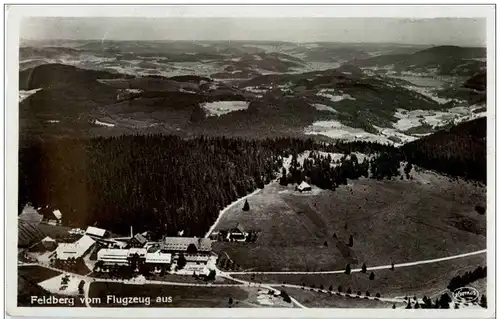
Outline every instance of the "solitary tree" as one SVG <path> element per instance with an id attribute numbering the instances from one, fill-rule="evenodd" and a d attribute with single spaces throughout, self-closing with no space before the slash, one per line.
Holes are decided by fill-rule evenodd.
<path id="1" fill-rule="evenodd" d="M 367 268 L 365 263 L 363 263 L 361 271 L 362 273 L 366 273 L 367 272 Z"/>
<path id="2" fill-rule="evenodd" d="M 345 270 L 345 274 L 350 274 L 351 273 L 351 269 L 350 264 L 347 264 Z"/>
<path id="3" fill-rule="evenodd" d="M 216 275 L 216 271 L 212 269 L 212 271 L 211 269 L 208 275 L 207 274 L 206 280 L 215 280 Z"/>
<path id="4" fill-rule="evenodd" d="M 246 199 L 244 205 L 242 209 L 244 211 L 249 211 L 250 207 L 249 208 L 249 204 L 247 200 Z"/>
<path id="5" fill-rule="evenodd" d="M 476 205 L 475 208 L 476 212 L 481 215 L 484 215 L 486 211 L 485 207 L 478 205 Z"/>
<path id="6" fill-rule="evenodd" d="M 484 308 L 487 308 L 487 300 L 486 295 L 483 294 L 480 299 L 480 306 Z"/>
<path id="7" fill-rule="evenodd" d="M 350 234 L 348 246 L 351 247 L 353 246 L 353 236 L 351 235 Z"/>
<path id="8" fill-rule="evenodd" d="M 339 293 L 343 291 L 343 289 L 341 285 L 339 285 L 337 290 L 338 290 Z"/>
<path id="9" fill-rule="evenodd" d="M 187 262 L 185 258 L 184 254 L 181 253 L 179 256 L 177 263 L 177 267 L 178 269 L 182 269 L 186 264 Z"/>
<path id="10" fill-rule="evenodd" d="M 329 291 L 332 291 L 333 290 L 333 286 L 331 284 L 329 287 Z"/>
<path id="11" fill-rule="evenodd" d="M 409 300 L 406 307 L 406 309 L 411 309 L 411 303 Z"/>
<path id="12" fill-rule="evenodd" d="M 285 291 L 281 291 L 281 293 L 280 294 L 285 302 L 289 303 L 291 302 L 291 298 L 290 297 Z"/>
<path id="13" fill-rule="evenodd" d="M 228 304 L 231 305 L 233 304 L 233 300 L 232 297 L 229 297 Z"/>
<path id="14" fill-rule="evenodd" d="M 442 294 L 439 300 L 439 308 L 444 309 L 448 309 L 449 307 L 449 303 L 451 302 L 451 298 L 447 293 L 443 293 L 445 294 Z"/>
<path id="15" fill-rule="evenodd" d="M 392 309 L 396 309 L 396 305 L 394 304 L 393 303 Z"/>
<path id="16" fill-rule="evenodd" d="M 333 238 L 337 238 L 337 236 L 335 232 L 333 235 Z"/>
<path id="17" fill-rule="evenodd" d="M 369 291 L 366 291 L 365 295 L 367 296 L 371 296 L 370 295 Z"/>
<path id="18" fill-rule="evenodd" d="M 84 294 L 84 289 L 85 281 L 83 280 L 81 280 L 78 286 L 79 295 L 80 294 Z"/>
<path id="19" fill-rule="evenodd" d="M 351 294 L 352 292 L 351 288 L 349 287 L 346 292 L 347 294 Z"/>
<path id="20" fill-rule="evenodd" d="M 394 262 L 391 262 L 391 270 L 394 270 Z"/>
<path id="21" fill-rule="evenodd" d="M 375 276 L 373 272 L 372 271 L 369 277 L 370 280 L 374 280 Z"/>
<path id="22" fill-rule="evenodd" d="M 328 247 L 328 244 L 326 240 L 324 243 L 325 248 L 326 247 Z"/>

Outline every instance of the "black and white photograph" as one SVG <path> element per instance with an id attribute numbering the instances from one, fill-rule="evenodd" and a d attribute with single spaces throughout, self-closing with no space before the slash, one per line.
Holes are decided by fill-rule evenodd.
<path id="1" fill-rule="evenodd" d="M 180 6 L 10 6 L 6 11 L 8 23 L 7 72 L 6 137 L 12 162 L 7 162 L 7 249 L 7 293 L 9 314 L 53 315 L 61 310 L 73 318 L 88 313 L 124 316 L 124 308 L 143 318 L 153 308 L 166 318 L 185 308 L 223 309 L 224 314 L 272 310 L 276 317 L 319 309 L 318 315 L 340 316 L 342 309 L 363 311 L 368 316 L 425 316 L 435 310 L 448 316 L 494 316 L 495 158 L 495 33 L 495 6 L 399 6 L 395 5 L 283 6 L 227 6 Z"/>

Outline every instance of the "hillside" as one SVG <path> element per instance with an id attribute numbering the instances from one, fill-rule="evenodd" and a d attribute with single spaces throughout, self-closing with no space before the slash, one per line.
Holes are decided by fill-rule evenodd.
<path id="1" fill-rule="evenodd" d="M 486 48 L 472 48 L 453 46 L 437 46 L 416 52 L 412 54 L 403 54 L 385 55 L 364 59 L 357 59 L 350 62 L 360 67 L 368 68 L 377 67 L 383 67 L 394 70 L 399 73 L 403 72 L 424 73 L 439 75 L 466 76 L 471 76 L 486 68 L 486 63 L 482 60 L 486 58 Z"/>
<path id="2" fill-rule="evenodd" d="M 439 131 L 433 134 L 402 146 L 401 150 L 408 161 L 419 166 L 457 177 L 476 180 L 486 184 L 486 117 L 478 119 L 460 124 L 451 128 Z"/>
<path id="3" fill-rule="evenodd" d="M 396 111 L 400 108 L 411 110 L 436 110 L 442 107 L 433 99 L 399 85 L 393 80 L 368 75 L 354 65 L 345 65 L 337 69 L 289 74 L 258 75 L 251 79 L 232 83 L 227 83 L 200 76 L 132 76 L 125 74 L 91 70 L 58 64 L 45 64 L 20 72 L 20 89 L 25 90 L 41 89 L 20 102 L 21 131 L 23 135 L 106 135 L 163 133 L 184 135 L 201 134 L 211 135 L 230 134 L 248 137 L 285 136 L 303 136 L 306 129 L 318 121 L 336 121 L 348 126 L 378 134 L 374 126 L 392 128 Z M 269 56 L 282 57 L 281 53 Z"/>

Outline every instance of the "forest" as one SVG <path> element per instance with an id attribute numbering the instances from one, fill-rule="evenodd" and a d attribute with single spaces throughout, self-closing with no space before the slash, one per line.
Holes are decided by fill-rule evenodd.
<path id="1" fill-rule="evenodd" d="M 186 236 L 202 236 L 216 219 L 220 210 L 236 199 L 271 181 L 279 172 L 284 154 L 301 152 L 315 147 L 312 140 L 290 139 L 285 138 L 254 141 L 240 139 L 199 137 L 185 140 L 175 136 L 153 135 L 131 135 L 117 137 L 84 139 L 66 138 L 32 141 L 19 151 L 19 210 L 28 202 L 37 207 L 51 207 L 62 211 L 64 224 L 79 227 L 91 225 L 108 229 L 116 233 L 127 233 L 132 224 L 135 231 L 150 230 L 157 233 L 173 235 L 184 229 Z"/>
<path id="2" fill-rule="evenodd" d="M 369 142 L 344 142 L 332 143 L 316 142 L 311 139 L 277 138 L 259 140 L 219 137 L 200 137 L 185 139 L 176 136 L 156 135 L 126 135 L 115 137 L 34 139 L 23 142 L 19 152 L 19 214 L 26 203 L 39 207 L 58 209 L 63 213 L 63 224 L 76 227 L 95 226 L 105 228 L 117 234 L 127 234 L 132 224 L 135 231 L 149 230 L 158 235 L 174 235 L 183 229 L 186 236 L 202 236 L 217 218 L 219 211 L 230 203 L 277 178 L 282 185 L 306 180 L 320 188 L 332 190 L 347 183 L 347 179 L 370 178 L 378 179 L 411 178 L 409 174 L 413 165 L 458 177 L 486 183 L 486 154 L 485 119 L 478 119 L 426 137 L 398 148 Z M 345 154 L 340 160 L 334 161 L 330 156 L 320 155 L 318 151 Z M 297 155 L 307 150 L 312 151 L 304 163 L 298 163 Z M 292 161 L 288 170 L 283 167 L 283 159 L 292 154 Z M 354 152 L 373 155 L 359 161 Z"/>

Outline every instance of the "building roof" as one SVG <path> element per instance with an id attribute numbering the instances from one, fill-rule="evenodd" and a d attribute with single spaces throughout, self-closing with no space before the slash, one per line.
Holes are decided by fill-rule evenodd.
<path id="1" fill-rule="evenodd" d="M 185 237 L 165 237 L 162 243 L 162 249 L 174 251 L 186 251 L 191 244 L 195 246 L 198 251 L 212 251 L 212 240 L 207 238 Z"/>
<path id="2" fill-rule="evenodd" d="M 298 189 L 302 189 L 311 188 L 311 186 L 307 183 L 305 181 L 301 181 L 303 182 L 298 186 Z"/>
<path id="3" fill-rule="evenodd" d="M 97 236 L 99 237 L 103 237 L 105 235 L 106 231 L 105 229 L 97 228 L 98 227 L 89 226 L 86 231 L 86 234 L 91 235 Z"/>
<path id="4" fill-rule="evenodd" d="M 128 256 L 128 250 L 120 249 L 100 249 L 97 254 L 98 258 L 98 259 L 113 258 L 125 258 L 125 260 Z"/>
<path id="5" fill-rule="evenodd" d="M 54 210 L 53 212 L 54 218 L 55 216 L 57 220 L 58 218 L 58 220 L 62 218 L 62 212 L 61 214 L 60 210 Z"/>
<path id="6" fill-rule="evenodd" d="M 90 236 L 84 235 L 77 241 L 73 243 L 63 243 L 59 244 L 56 250 L 56 254 L 58 259 L 65 260 L 69 259 L 70 257 L 77 258 L 81 257 L 95 242 Z"/>
<path id="7" fill-rule="evenodd" d="M 128 250 L 128 255 L 130 256 L 134 254 L 138 254 L 140 256 L 145 256 L 147 253 L 147 249 L 145 248 L 131 248 L 129 249 Z"/>
<path id="8" fill-rule="evenodd" d="M 146 258 L 145 262 L 148 263 L 171 263 L 171 254 L 169 253 L 162 253 L 161 251 L 158 251 L 150 253 L 149 252 L 146 254 Z"/>
<path id="9" fill-rule="evenodd" d="M 141 234 L 140 233 L 136 234 L 133 238 L 134 239 L 138 242 L 142 244 L 146 244 L 147 243 L 147 239 Z"/>
<path id="10" fill-rule="evenodd" d="M 41 242 L 55 242 L 57 241 L 52 238 L 48 236 L 47 236 L 41 240 L 43 241 Z"/>
<path id="11" fill-rule="evenodd" d="M 185 257 L 186 261 L 197 262 L 197 261 L 201 262 L 205 262 L 209 260 L 210 258 L 210 256 L 192 255 L 187 254 Z"/>
<path id="12" fill-rule="evenodd" d="M 19 219 L 24 221 L 31 222 L 39 223 L 43 219 L 43 215 L 38 213 L 34 208 L 34 207 L 28 204 L 23 208 L 23 212 L 19 215 Z"/>
<path id="13" fill-rule="evenodd" d="M 244 228 L 238 223 L 237 223 L 235 227 L 230 230 L 231 233 L 237 233 L 235 232 L 242 233 L 246 233 Z"/>

